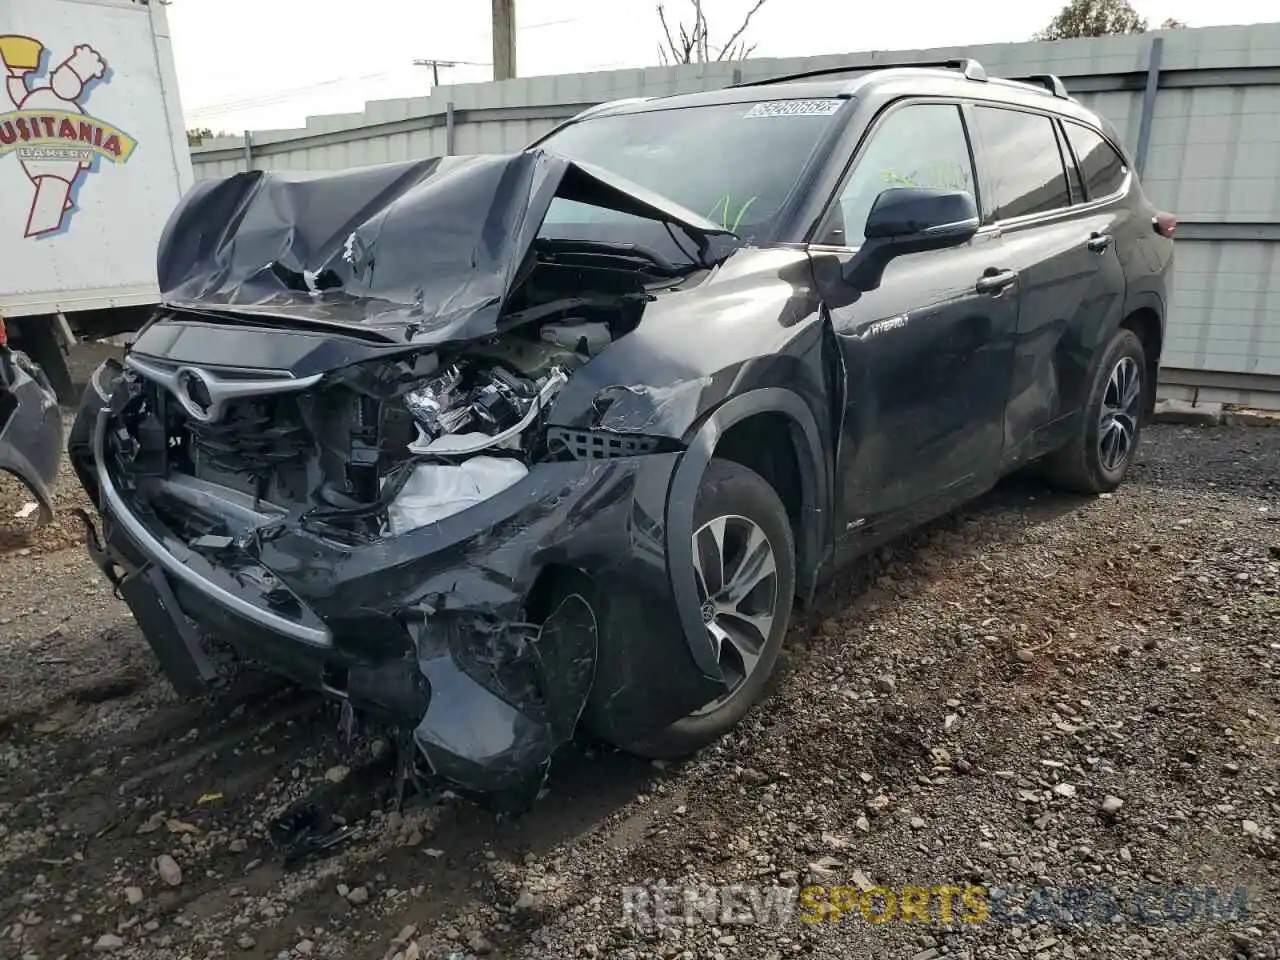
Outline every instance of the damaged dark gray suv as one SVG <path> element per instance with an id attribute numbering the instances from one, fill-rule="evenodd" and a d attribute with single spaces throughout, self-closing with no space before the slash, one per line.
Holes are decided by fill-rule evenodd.
<path id="1" fill-rule="evenodd" d="M 1055 77 L 1000 81 L 963 62 L 795 77 L 709 93 L 607 104 L 581 114 L 518 155 L 434 158 L 328 174 L 247 173 L 197 185 L 171 218 L 157 258 L 164 304 L 123 358 L 96 371 L 68 443 L 75 471 L 101 512 L 88 543 L 179 691 L 197 693 L 218 678 L 202 639 L 215 635 L 248 658 L 406 730 L 430 772 L 482 792 L 537 780 L 578 727 L 645 756 L 685 755 L 728 731 L 760 695 L 777 660 L 792 607 L 843 561 L 986 490 L 1003 474 L 1034 462 L 1059 485 L 1096 493 L 1122 482 L 1155 394 L 1175 222 L 1149 204 L 1111 126 L 1067 96 Z"/>

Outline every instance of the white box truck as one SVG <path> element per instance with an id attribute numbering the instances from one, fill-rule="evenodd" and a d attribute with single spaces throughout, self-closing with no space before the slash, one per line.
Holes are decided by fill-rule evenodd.
<path id="1" fill-rule="evenodd" d="M 156 0 L 0 0 L 0 320 L 7 328 L 10 343 L 40 364 L 63 402 L 73 399 L 65 351 L 75 338 L 99 339 L 137 329 L 159 297 L 156 281 L 156 247 L 167 218 L 193 180 L 164 7 Z"/>

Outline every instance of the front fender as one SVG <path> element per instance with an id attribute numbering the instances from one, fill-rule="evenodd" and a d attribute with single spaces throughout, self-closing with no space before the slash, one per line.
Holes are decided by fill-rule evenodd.
<path id="1" fill-rule="evenodd" d="M 668 449 L 683 447 L 668 495 L 665 552 L 683 631 L 697 666 L 710 678 L 720 679 L 719 668 L 699 616 L 692 556 L 693 510 L 702 476 L 723 434 L 735 424 L 757 414 L 781 415 L 788 422 L 801 478 L 800 528 L 797 532 L 797 564 L 801 583 L 809 590 L 830 543 L 830 467 L 834 445 L 829 329 L 820 309 L 807 252 L 789 247 L 750 247 L 737 250 L 719 266 L 680 287 L 657 294 L 646 305 L 637 325 L 574 373 L 549 410 L 548 425 L 580 431 L 657 439 Z"/>
<path id="2" fill-rule="evenodd" d="M 826 546 L 823 519 L 830 516 L 830 488 L 827 465 L 829 461 L 818 422 L 808 404 L 790 389 L 774 386 L 752 390 L 729 399 L 706 416 L 689 441 L 673 475 L 666 510 L 666 549 L 669 574 L 681 625 L 694 660 L 708 677 L 721 679 L 716 650 L 703 625 L 700 614 L 692 552 L 695 502 L 702 478 L 723 435 L 735 424 L 760 414 L 782 414 L 790 423 L 801 475 L 802 494 L 799 569 L 814 570 L 819 562 L 817 553 Z"/>
<path id="3" fill-rule="evenodd" d="M 822 348 L 822 328 L 806 252 L 783 248 L 748 248 L 735 251 L 722 265 L 680 288 L 659 293 L 645 306 L 636 328 L 618 338 L 573 375 L 551 405 L 548 421 L 551 425 L 684 440 L 704 416 L 731 397 L 765 386 L 789 386 L 819 409 L 825 401 L 822 368 L 815 360 Z"/>

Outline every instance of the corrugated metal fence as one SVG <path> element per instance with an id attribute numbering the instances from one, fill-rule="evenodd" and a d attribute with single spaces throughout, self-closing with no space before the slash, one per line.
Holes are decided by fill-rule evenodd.
<path id="1" fill-rule="evenodd" d="M 714 89 L 733 82 L 831 66 L 975 57 L 994 75 L 1059 74 L 1074 97 L 1110 119 L 1128 142 L 1151 200 L 1180 216 L 1178 261 L 1161 393 L 1280 407 L 1280 27 L 1280 23 L 1245 27 L 1215 27 L 1083 40 L 943 48 L 590 73 L 441 87 L 429 97 L 367 103 L 364 113 L 309 118 L 305 129 L 251 132 L 242 137 L 211 140 L 191 151 L 197 180 L 247 169 L 324 170 L 429 156 L 518 150 L 565 118 L 593 104 L 612 99 Z"/>

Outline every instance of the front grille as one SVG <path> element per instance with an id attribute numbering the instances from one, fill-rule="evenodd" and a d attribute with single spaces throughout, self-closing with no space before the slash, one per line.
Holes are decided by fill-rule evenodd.
<path id="1" fill-rule="evenodd" d="M 221 473 L 244 474 L 257 477 L 269 477 L 279 468 L 301 463 L 312 446 L 310 434 L 301 419 L 295 397 L 285 396 L 233 401 L 227 404 L 223 416 L 216 422 L 201 422 L 184 416 L 184 425 L 190 437 L 192 459 L 197 466 L 205 465 Z"/>

